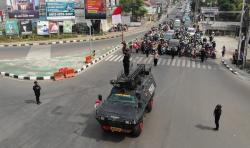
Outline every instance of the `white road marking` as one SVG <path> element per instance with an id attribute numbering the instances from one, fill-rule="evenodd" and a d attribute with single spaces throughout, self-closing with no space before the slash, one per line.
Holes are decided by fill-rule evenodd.
<path id="1" fill-rule="evenodd" d="M 192 61 L 192 67 L 195 68 L 195 61 Z"/>
<path id="2" fill-rule="evenodd" d="M 104 60 L 107 61 L 115 55 L 111 55 Z"/>
<path id="3" fill-rule="evenodd" d="M 165 64 L 167 60 L 165 59 L 164 58 L 161 65 L 165 65 Z"/>
<path id="4" fill-rule="evenodd" d="M 180 66 L 181 60 L 182 59 L 178 59 L 177 66 L 178 68 Z"/>
<path id="5" fill-rule="evenodd" d="M 211 70 L 213 68 L 209 65 L 208 64 L 208 69 Z"/>
<path id="6" fill-rule="evenodd" d="M 183 59 L 182 62 L 182 67 L 185 67 L 185 61 L 187 60 Z"/>
<path id="7" fill-rule="evenodd" d="M 187 67 L 190 68 L 190 60 L 187 60 Z"/>
<path id="8" fill-rule="evenodd" d="M 145 58 L 143 61 L 143 64 L 146 64 L 148 59 L 149 58 Z"/>
<path id="9" fill-rule="evenodd" d="M 171 60 L 172 59 L 168 59 L 168 61 L 167 65 L 170 66 Z"/>
<path id="10" fill-rule="evenodd" d="M 113 60 L 116 61 L 122 57 L 122 55 L 119 56 L 115 59 Z"/>
<path id="11" fill-rule="evenodd" d="M 203 65 L 203 69 L 206 69 L 206 65 Z"/>
<path id="12" fill-rule="evenodd" d="M 157 65 L 161 65 L 160 64 L 162 60 L 163 59 L 159 58 L 157 64 Z"/>
<path id="13" fill-rule="evenodd" d="M 147 62 L 147 64 L 150 64 L 153 59 L 151 56 Z"/>
<path id="14" fill-rule="evenodd" d="M 197 62 L 197 68 L 200 68 L 201 67 L 199 62 L 198 64 Z"/>
<path id="15" fill-rule="evenodd" d="M 113 61 L 118 55 L 114 55 L 109 61 Z"/>
<path id="16" fill-rule="evenodd" d="M 133 62 L 137 63 L 137 61 L 139 58 L 140 57 L 135 57 L 133 61 Z"/>
<path id="17" fill-rule="evenodd" d="M 172 64 L 170 65 L 175 66 L 176 59 L 173 59 L 172 62 Z"/>
<path id="18" fill-rule="evenodd" d="M 140 57 L 137 62 L 138 63 L 140 63 L 142 61 L 143 57 Z"/>

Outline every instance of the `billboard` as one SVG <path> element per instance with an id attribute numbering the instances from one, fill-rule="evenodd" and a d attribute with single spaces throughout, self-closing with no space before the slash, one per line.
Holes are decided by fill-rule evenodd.
<path id="1" fill-rule="evenodd" d="M 8 8 L 10 8 L 9 12 L 8 10 L 9 18 L 22 19 L 30 19 L 39 18 L 39 9 L 38 11 L 39 5 L 39 0 L 6 0 L 6 4 Z"/>
<path id="2" fill-rule="evenodd" d="M 58 33 L 59 31 L 59 27 L 57 23 L 58 22 L 53 21 L 49 21 L 49 33 L 53 34 L 54 33 Z"/>
<path id="3" fill-rule="evenodd" d="M 75 19 L 75 2 L 72 0 L 56 0 L 58 1 L 47 0 L 46 3 L 46 15 L 48 20 L 60 20 L 71 19 Z"/>
<path id="4" fill-rule="evenodd" d="M 19 33 L 18 25 L 17 20 L 7 20 L 5 24 L 5 29 L 6 35 L 18 35 Z"/>
<path id="5" fill-rule="evenodd" d="M 22 35 L 27 35 L 32 34 L 32 22 L 29 20 L 22 20 L 24 21 L 20 21 L 20 31 Z"/>
<path id="6" fill-rule="evenodd" d="M 106 19 L 106 0 L 85 0 L 85 19 Z"/>
<path id="7" fill-rule="evenodd" d="M 63 24 L 63 32 L 66 33 L 72 33 L 72 29 L 73 23 L 72 21 L 64 21 Z"/>
<path id="8" fill-rule="evenodd" d="M 37 24 L 37 34 L 40 35 L 49 35 L 49 22 L 47 21 L 38 21 Z"/>

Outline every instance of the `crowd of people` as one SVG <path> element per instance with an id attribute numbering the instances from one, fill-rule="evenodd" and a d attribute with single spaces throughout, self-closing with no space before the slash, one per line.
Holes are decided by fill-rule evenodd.
<path id="1" fill-rule="evenodd" d="M 196 32 L 192 35 L 187 32 L 187 27 L 182 26 L 178 29 L 174 28 L 173 24 L 170 20 L 170 22 L 165 22 L 160 24 L 156 27 L 152 27 L 141 39 L 136 39 L 127 45 L 124 41 L 123 44 L 123 51 L 125 58 L 129 57 L 131 53 L 141 53 L 146 55 L 148 58 L 150 54 L 154 55 L 154 64 L 156 67 L 159 57 L 159 56 L 166 55 L 170 55 L 173 60 L 175 56 L 184 56 L 196 59 L 200 58 L 200 61 L 203 62 L 208 58 L 216 59 L 216 43 L 214 40 L 214 33 L 210 34 L 209 38 L 204 37 L 202 33 L 197 26 Z M 173 38 L 166 38 L 166 33 L 170 30 L 174 30 Z M 124 59 L 125 62 L 124 65 L 128 65 L 128 59 Z"/>

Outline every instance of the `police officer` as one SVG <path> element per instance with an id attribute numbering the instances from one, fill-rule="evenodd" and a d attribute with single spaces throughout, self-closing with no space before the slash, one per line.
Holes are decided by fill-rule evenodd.
<path id="1" fill-rule="evenodd" d="M 124 73 L 127 77 L 129 74 L 130 59 L 130 53 L 128 49 L 125 49 L 123 53 L 124 55 L 123 61 Z"/>
<path id="2" fill-rule="evenodd" d="M 173 47 L 172 46 L 171 51 L 172 59 L 174 59 L 175 53 L 175 48 Z"/>
<path id="3" fill-rule="evenodd" d="M 200 54 L 201 58 L 201 62 L 203 63 L 206 55 L 204 47 L 201 51 L 201 56 Z"/>
<path id="4" fill-rule="evenodd" d="M 219 131 L 219 122 L 222 111 L 221 107 L 222 108 L 223 107 L 219 104 L 217 105 L 216 106 L 214 111 L 214 115 L 216 128 L 213 129 L 217 131 L 218 129 Z"/>
<path id="5" fill-rule="evenodd" d="M 41 104 L 40 99 L 40 92 L 41 88 L 37 81 L 34 82 L 33 90 L 35 94 L 36 98 L 36 102 L 37 104 Z"/>

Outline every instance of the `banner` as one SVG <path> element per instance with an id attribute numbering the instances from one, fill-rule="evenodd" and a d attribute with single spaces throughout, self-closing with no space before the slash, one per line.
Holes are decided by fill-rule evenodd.
<path id="1" fill-rule="evenodd" d="M 72 21 L 64 21 L 63 24 L 63 32 L 66 33 L 72 33 L 72 29 L 73 23 Z"/>
<path id="2" fill-rule="evenodd" d="M 8 8 L 12 8 L 9 10 L 8 9 L 9 18 L 24 19 L 30 19 L 39 18 L 39 9 L 38 11 L 39 5 L 39 0 L 6 0 L 6 4 Z"/>
<path id="3" fill-rule="evenodd" d="M 20 21 L 20 30 L 22 35 L 27 35 L 32 34 L 32 22 L 30 20 L 26 20 L 24 21 Z"/>
<path id="4" fill-rule="evenodd" d="M 53 21 L 49 21 L 49 32 L 50 34 L 57 33 L 58 33 L 59 29 L 59 27 L 57 23 L 58 22 Z"/>
<path id="5" fill-rule="evenodd" d="M 38 21 L 37 24 L 37 34 L 40 35 L 49 35 L 49 22 L 47 21 Z"/>
<path id="6" fill-rule="evenodd" d="M 46 15 L 48 20 L 60 20 L 71 19 L 75 19 L 75 5 L 74 1 L 70 1 L 60 0 L 55 2 L 48 1 L 50 2 L 46 2 Z"/>
<path id="7" fill-rule="evenodd" d="M 5 24 L 5 29 L 6 35 L 18 35 L 19 33 L 18 25 L 17 20 L 7 20 Z"/>
<path id="8" fill-rule="evenodd" d="M 106 0 L 85 0 L 85 19 L 106 19 Z"/>

